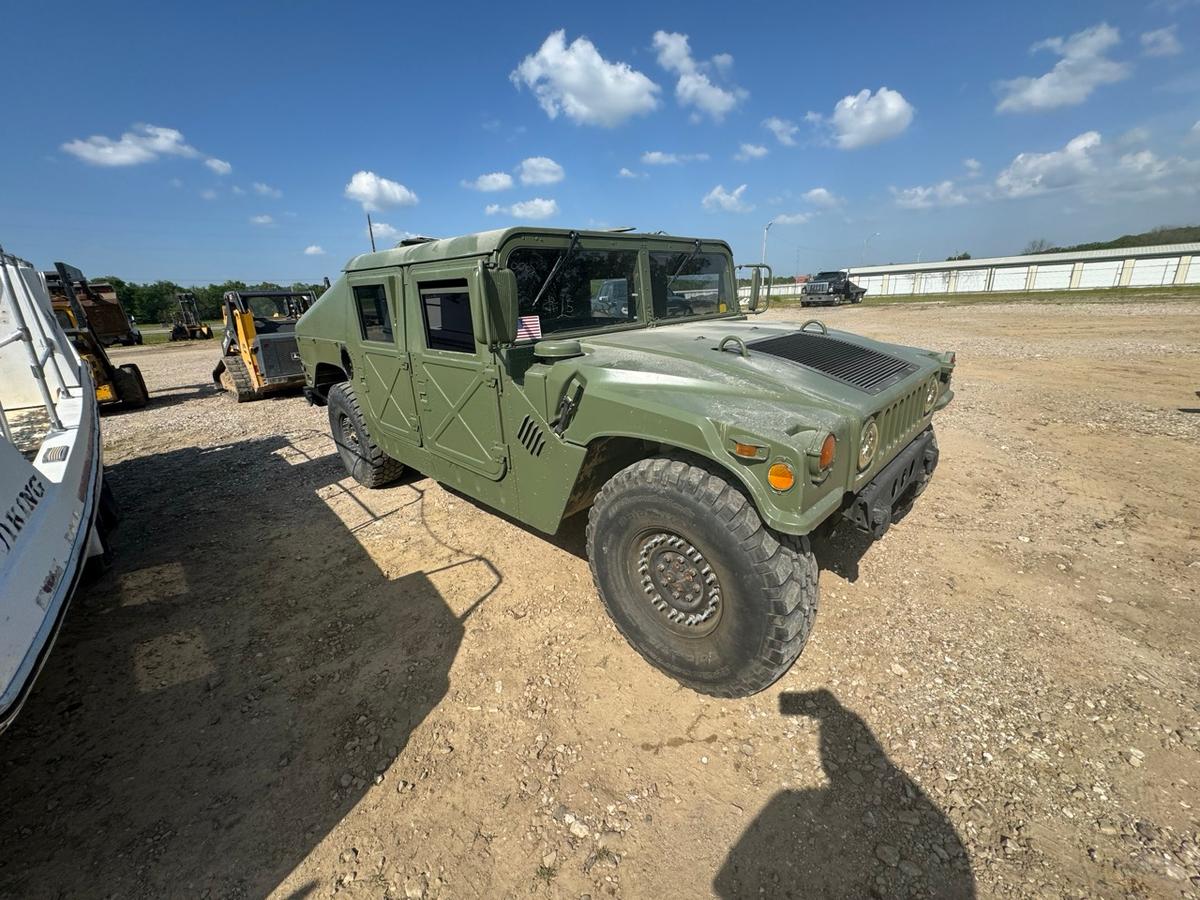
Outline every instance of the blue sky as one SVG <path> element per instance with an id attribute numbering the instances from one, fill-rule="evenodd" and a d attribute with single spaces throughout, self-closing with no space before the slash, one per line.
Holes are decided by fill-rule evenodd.
<path id="1" fill-rule="evenodd" d="M 1031 237 L 1072 244 L 1164 224 L 1200 222 L 1200 1 L 1150 0 L 1144 3 L 866 4 L 434 4 L 21 4 L 6 13 L 6 129 L 0 145 L 0 243 L 45 267 L 56 259 L 134 280 L 317 280 L 368 246 L 363 207 L 392 231 L 446 236 L 524 221 L 564 227 L 619 226 L 726 238 L 741 262 L 758 260 L 764 223 L 772 220 L 767 259 L 782 272 L 945 256 L 964 249 L 978 256 L 1017 252 Z M 88 64 L 71 67 L 56 59 L 51 34 L 62 34 L 62 55 Z"/>

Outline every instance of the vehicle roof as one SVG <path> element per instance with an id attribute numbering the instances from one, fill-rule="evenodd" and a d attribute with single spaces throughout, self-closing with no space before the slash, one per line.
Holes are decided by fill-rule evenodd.
<path id="1" fill-rule="evenodd" d="M 495 252 L 510 239 L 519 235 L 568 237 L 573 229 L 512 226 L 507 228 L 486 231 L 454 237 L 400 245 L 396 247 L 358 255 L 350 259 L 343 268 L 347 272 L 433 261 L 486 255 Z M 657 233 L 631 232 L 574 229 L 583 238 L 625 239 L 638 242 L 648 239 L 693 242 L 698 238 Z M 700 238 L 706 244 L 719 244 L 728 249 L 726 242 L 718 239 Z"/>

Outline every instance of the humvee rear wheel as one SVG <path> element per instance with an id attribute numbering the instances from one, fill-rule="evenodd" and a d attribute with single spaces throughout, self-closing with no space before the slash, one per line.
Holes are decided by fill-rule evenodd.
<path id="1" fill-rule="evenodd" d="M 764 525 L 747 496 L 726 477 L 680 459 L 659 457 L 640 461 L 619 472 L 602 488 L 590 512 L 587 533 L 588 556 L 596 587 L 613 621 L 635 650 L 653 665 L 695 691 L 722 697 L 742 697 L 761 691 L 781 677 L 800 654 L 812 628 L 817 605 L 817 566 L 807 539 L 777 534 Z"/>
<path id="2" fill-rule="evenodd" d="M 354 389 L 348 382 L 342 382 L 330 389 L 327 399 L 327 406 L 332 434 L 343 464 L 349 474 L 366 487 L 377 488 L 386 486 L 399 478 L 404 470 L 403 464 L 386 455 L 371 438 Z"/>

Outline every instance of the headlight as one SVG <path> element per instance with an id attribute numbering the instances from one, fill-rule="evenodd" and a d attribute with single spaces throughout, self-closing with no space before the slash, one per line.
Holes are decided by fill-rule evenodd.
<path id="1" fill-rule="evenodd" d="M 936 402 L 939 392 L 939 388 L 937 379 L 933 377 L 929 382 L 926 388 L 926 392 L 924 408 L 924 413 L 927 414 L 931 412 Z"/>
<path id="2" fill-rule="evenodd" d="M 862 471 L 869 467 L 877 452 L 879 444 L 879 429 L 876 421 L 873 417 L 864 424 L 860 437 L 858 460 L 858 470 Z"/>

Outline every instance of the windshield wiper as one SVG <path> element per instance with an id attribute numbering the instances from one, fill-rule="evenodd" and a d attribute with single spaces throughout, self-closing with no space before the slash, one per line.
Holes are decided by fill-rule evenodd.
<path id="1" fill-rule="evenodd" d="M 691 251 L 684 259 L 674 273 L 667 282 L 665 290 L 669 291 L 672 284 L 680 275 L 688 264 L 695 258 L 701 247 L 701 241 L 697 239 Z"/>
<path id="2" fill-rule="evenodd" d="M 536 295 L 532 305 L 535 311 L 539 309 L 541 300 L 565 263 L 573 254 L 579 242 L 579 233 L 572 230 L 569 235 L 570 242 L 565 252 L 560 255 Z"/>

